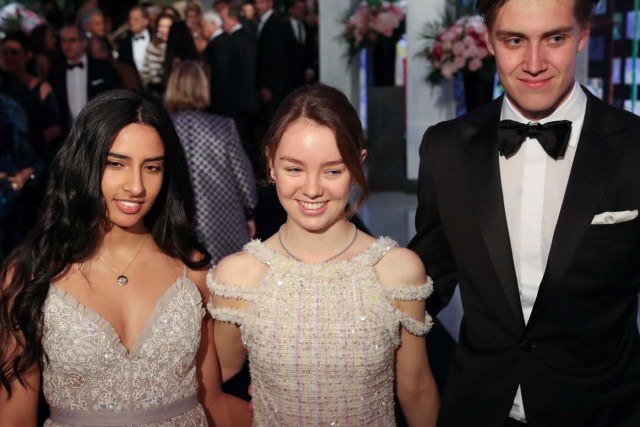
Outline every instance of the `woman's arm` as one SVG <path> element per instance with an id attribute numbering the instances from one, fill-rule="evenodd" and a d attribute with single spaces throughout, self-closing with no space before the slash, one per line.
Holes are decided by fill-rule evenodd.
<path id="1" fill-rule="evenodd" d="M 217 353 L 216 342 L 214 338 L 214 321 L 207 312 L 203 320 L 201 331 L 201 341 L 196 360 L 197 375 L 199 384 L 198 393 L 199 401 L 203 404 L 210 426 L 250 426 L 252 422 L 252 416 L 248 402 L 234 396 L 224 393 L 221 388 L 222 380 L 222 373 Z M 209 292 L 206 286 L 206 272 L 195 272 L 190 274 L 199 288 L 205 302 L 208 300 Z"/>
<path id="2" fill-rule="evenodd" d="M 248 402 L 234 396 L 224 393 L 221 388 L 221 372 L 217 357 L 213 329 L 213 319 L 207 314 L 202 324 L 201 339 L 201 345 L 196 359 L 199 384 L 198 396 L 201 403 L 202 401 L 210 426 L 239 426 L 250 426 L 252 422 L 252 416 Z"/>
<path id="3" fill-rule="evenodd" d="M 421 426 L 435 427 L 439 408 L 439 396 L 436 384 L 431 371 L 427 353 L 426 341 L 423 335 L 415 335 L 402 326 L 400 334 L 400 344 L 396 353 L 396 377 L 398 398 L 406 420 L 410 427 Z M 427 277 L 420 259 L 416 254 L 406 249 L 397 248 L 391 250 L 388 255 L 384 257 L 377 267 L 379 277 L 382 283 L 407 286 L 423 286 L 427 282 Z M 394 300 L 394 306 L 405 314 L 421 323 L 426 321 L 425 300 Z"/>
<path id="4" fill-rule="evenodd" d="M 31 369 L 23 374 L 24 386 L 15 379 L 10 386 L 12 391 L 10 399 L 5 388 L 0 385 L 0 426 L 5 427 L 35 427 L 37 422 L 37 410 L 40 381 L 40 369 L 38 365 L 34 365 Z"/>
<path id="5" fill-rule="evenodd" d="M 401 331 L 401 342 L 396 355 L 397 395 L 406 420 L 410 427 L 419 426 L 435 426 L 439 407 L 439 396 L 436 384 L 431 371 L 427 354 L 426 341 L 424 336 L 417 336 L 410 333 L 403 327 Z M 397 304 L 399 308 L 416 320 L 424 321 L 424 301 L 404 301 Z"/>

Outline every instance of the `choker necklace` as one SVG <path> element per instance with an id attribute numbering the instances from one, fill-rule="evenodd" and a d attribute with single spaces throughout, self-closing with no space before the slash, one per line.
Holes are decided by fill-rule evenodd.
<path id="1" fill-rule="evenodd" d="M 102 262 L 113 270 L 118 275 L 117 279 L 117 283 L 121 286 L 123 286 L 127 284 L 129 280 L 127 276 L 124 274 L 132 264 L 139 254 L 144 246 L 147 240 L 149 235 L 147 234 L 141 245 L 131 260 L 122 272 L 120 272 L 115 268 L 108 263 L 101 255 L 98 257 Z"/>
<path id="2" fill-rule="evenodd" d="M 356 240 L 358 232 L 357 227 L 352 223 L 354 233 L 353 237 L 346 247 L 336 254 L 321 262 L 320 264 L 325 264 L 344 254 L 346 252 L 352 247 Z M 285 245 L 282 236 L 281 232 L 285 224 L 283 224 L 279 229 L 277 233 L 278 239 L 280 244 L 282 248 L 289 257 L 297 261 L 302 263 L 306 263 L 306 262 L 292 254 Z"/>

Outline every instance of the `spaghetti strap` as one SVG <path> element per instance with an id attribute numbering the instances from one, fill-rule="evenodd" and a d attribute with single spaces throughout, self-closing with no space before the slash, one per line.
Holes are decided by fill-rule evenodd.
<path id="1" fill-rule="evenodd" d="M 188 278 L 188 268 L 185 263 L 183 266 L 183 276 L 184 278 Z"/>

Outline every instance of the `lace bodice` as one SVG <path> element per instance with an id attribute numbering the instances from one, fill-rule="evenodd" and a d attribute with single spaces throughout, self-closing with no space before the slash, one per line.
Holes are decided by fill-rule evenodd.
<path id="1" fill-rule="evenodd" d="M 204 314 L 201 296 L 195 284 L 186 277 L 180 277 L 161 297 L 130 351 L 126 349 L 112 325 L 97 312 L 83 305 L 64 291 L 52 285 L 44 305 L 43 346 L 48 359 L 43 362 L 43 386 L 46 399 L 54 412 L 59 411 L 74 418 L 80 425 L 136 425 L 152 427 L 161 426 L 196 426 L 207 425 L 204 413 L 199 405 L 191 403 L 180 415 L 166 410 L 192 401 L 197 390 L 195 371 L 195 355 L 199 346 L 201 322 Z M 139 422 L 149 415 L 156 420 L 159 413 L 167 414 L 168 418 L 150 422 Z M 99 423 L 114 415 L 120 415 L 119 424 Z M 45 426 L 63 426 L 67 423 L 48 420 Z M 129 413 L 131 422 L 126 422 Z"/>
<path id="2" fill-rule="evenodd" d="M 238 324 L 250 359 L 254 417 L 254 426 L 371 426 L 389 427 L 395 425 L 393 391 L 395 351 L 400 341 L 400 324 L 413 334 L 425 334 L 432 324 L 428 314 L 424 323 L 415 320 L 393 306 L 391 300 L 423 300 L 433 291 L 430 279 L 422 286 L 400 285 L 382 285 L 373 267 L 396 243 L 387 238 L 381 238 L 355 258 L 323 264 L 305 264 L 279 254 L 257 240 L 245 245 L 245 250 L 270 267 L 258 288 L 217 283 L 211 271 L 206 280 L 212 294 L 227 298 L 248 300 L 252 303 L 247 311 L 229 308 L 216 308 L 210 302 L 208 308 L 214 318 Z"/>

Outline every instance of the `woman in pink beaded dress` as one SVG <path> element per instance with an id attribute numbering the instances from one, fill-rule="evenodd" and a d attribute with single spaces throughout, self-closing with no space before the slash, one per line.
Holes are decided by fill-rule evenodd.
<path id="1" fill-rule="evenodd" d="M 425 312 L 425 300 L 431 291 L 431 284 L 418 257 L 386 237 L 376 239 L 357 230 L 348 218 L 367 196 L 367 186 L 362 165 L 366 153 L 361 125 L 357 114 L 343 94 L 329 86 L 318 85 L 298 89 L 284 100 L 265 138 L 265 154 L 268 171 L 288 218 L 278 233 L 263 242 L 253 240 L 240 252 L 224 258 L 208 275 L 207 283 L 213 297 L 208 309 L 216 320 L 214 330 L 223 379 L 237 373 L 248 354 L 250 362 L 255 426 L 395 426 L 394 381 L 402 411 L 409 426 L 433 426 L 437 417 L 438 393 L 429 367 L 424 337 L 431 325 L 431 319 Z M 352 185 L 360 186 L 361 195 L 354 209 L 344 215 Z"/>

